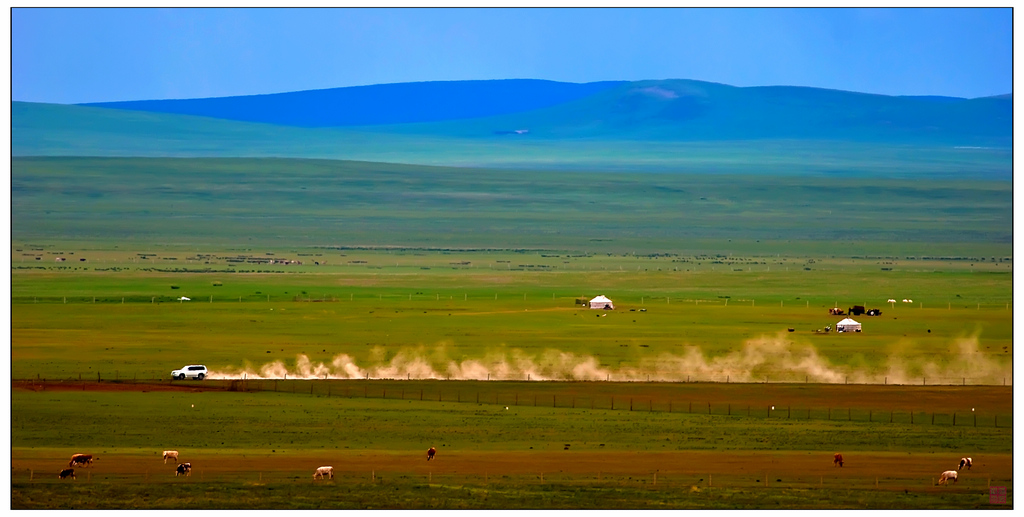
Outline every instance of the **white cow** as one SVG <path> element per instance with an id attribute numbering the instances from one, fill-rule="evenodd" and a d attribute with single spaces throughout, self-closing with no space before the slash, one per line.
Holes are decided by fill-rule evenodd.
<path id="1" fill-rule="evenodd" d="M 317 468 L 313 476 L 313 479 L 322 479 L 326 478 L 333 479 L 333 466 L 322 466 Z"/>
<path id="2" fill-rule="evenodd" d="M 163 450 L 163 458 L 165 465 L 168 459 L 173 459 L 174 461 L 178 461 L 178 450 Z"/>
<path id="3" fill-rule="evenodd" d="M 969 458 L 961 458 L 958 468 L 958 471 L 962 469 L 965 465 L 970 471 L 972 464 L 972 459 L 968 457 Z"/>
<path id="4" fill-rule="evenodd" d="M 956 471 L 944 471 L 940 476 L 938 484 L 943 485 L 947 485 L 949 480 L 952 480 L 955 484 L 958 480 L 957 479 L 958 475 Z"/>

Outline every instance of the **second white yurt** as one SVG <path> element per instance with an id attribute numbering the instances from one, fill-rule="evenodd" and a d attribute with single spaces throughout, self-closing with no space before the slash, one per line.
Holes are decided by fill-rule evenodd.
<path id="1" fill-rule="evenodd" d="M 847 318 L 842 320 L 836 324 L 836 328 L 837 332 L 861 332 L 862 328 L 861 323 L 855 321 L 849 318 Z"/>

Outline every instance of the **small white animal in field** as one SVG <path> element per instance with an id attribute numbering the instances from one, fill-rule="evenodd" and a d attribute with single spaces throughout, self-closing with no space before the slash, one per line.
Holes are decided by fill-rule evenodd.
<path id="1" fill-rule="evenodd" d="M 509 410 L 509 407 L 507 406 L 505 406 L 505 410 Z"/>
<path id="2" fill-rule="evenodd" d="M 938 484 L 943 485 L 948 485 L 948 481 L 951 480 L 955 483 L 957 483 L 957 477 L 958 475 L 956 471 L 944 471 L 940 476 Z"/>
<path id="3" fill-rule="evenodd" d="M 333 474 L 334 474 L 332 466 L 321 466 L 314 471 L 313 479 L 324 479 L 326 478 L 333 479 Z"/>

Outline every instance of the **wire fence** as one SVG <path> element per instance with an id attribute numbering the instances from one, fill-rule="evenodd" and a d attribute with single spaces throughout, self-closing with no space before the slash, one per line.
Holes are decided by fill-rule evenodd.
<path id="1" fill-rule="evenodd" d="M 359 472 L 339 469 L 336 465 L 333 478 L 314 479 L 312 469 L 305 471 L 258 469 L 206 469 L 194 465 L 190 475 L 176 475 L 173 465 L 166 468 L 153 468 L 130 472 L 106 472 L 96 469 L 75 469 L 75 478 L 59 479 L 59 469 L 46 471 L 23 468 L 11 468 L 11 482 L 42 484 L 65 483 L 107 483 L 128 484 L 151 483 L 217 483 L 270 484 L 291 483 L 314 485 L 334 484 L 340 487 L 369 483 L 385 485 L 440 486 L 461 487 L 467 485 L 495 488 L 546 485 L 560 485 L 602 487 L 621 487 L 630 486 L 661 490 L 690 490 L 716 488 L 771 489 L 841 489 L 918 490 L 938 488 L 963 492 L 996 486 L 1011 487 L 1013 478 L 993 474 L 961 471 L 958 481 L 944 486 L 938 485 L 939 476 L 907 475 L 851 475 L 837 468 L 828 473 L 796 474 L 790 469 L 767 469 L 739 474 L 724 472 L 663 472 L 659 471 L 626 473 L 618 472 L 559 472 L 508 473 L 499 471 L 467 474 L 378 470 Z"/>
<path id="2" fill-rule="evenodd" d="M 86 295 L 17 295 L 11 297 L 11 304 L 125 304 L 206 303 L 286 302 L 335 303 L 375 301 L 437 302 L 470 301 L 541 301 L 556 302 L 560 307 L 582 308 L 576 297 L 551 293 L 550 297 L 536 293 L 515 293 L 507 292 L 488 294 L 459 292 L 431 293 L 328 293 L 304 292 L 299 294 L 255 293 L 227 295 L 220 293 L 206 294 L 195 294 L 179 290 L 179 293 L 155 295 L 114 295 L 108 294 Z M 761 299 L 720 297 L 716 298 L 699 298 L 658 295 L 654 296 L 629 296 L 616 299 L 617 312 L 625 312 L 662 305 L 681 304 L 699 306 L 782 308 L 809 309 L 811 301 L 774 298 Z M 1014 305 L 1010 302 L 996 302 L 930 301 L 926 304 L 920 300 L 916 302 L 893 304 L 888 303 L 866 304 L 884 311 L 897 309 L 961 309 L 1010 311 Z M 823 316 L 835 303 L 820 304 L 820 300 L 815 302 L 815 308 L 823 310 Z M 866 319 L 874 316 L 865 314 Z M 172 286 L 173 291 L 180 289 Z"/>
<path id="3" fill-rule="evenodd" d="M 366 383 L 354 381 L 270 380 L 215 380 L 199 381 L 139 380 L 135 379 L 94 382 L 90 381 L 49 381 L 41 379 L 15 381 L 16 386 L 37 391 L 55 390 L 96 389 L 107 391 L 137 391 L 141 389 L 197 389 L 234 392 L 272 392 L 327 397 L 478 404 L 505 407 L 542 407 L 573 410 L 597 410 L 706 415 L 711 416 L 776 420 L 839 421 L 886 424 L 1006 428 L 1013 427 L 1012 412 L 899 410 L 892 408 L 786 406 L 765 404 L 760 401 L 713 401 L 658 396 L 541 392 L 530 390 L 479 389 L 479 386 L 449 387 L 446 382 L 430 383 L 431 388 L 411 385 L 407 388 L 400 383 Z"/>

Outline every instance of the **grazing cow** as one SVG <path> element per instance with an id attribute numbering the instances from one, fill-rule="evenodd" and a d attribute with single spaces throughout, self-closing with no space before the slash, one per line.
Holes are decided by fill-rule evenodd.
<path id="1" fill-rule="evenodd" d="M 76 479 L 74 469 L 69 468 L 67 469 L 63 469 L 59 474 L 59 479 L 66 479 L 67 477 L 71 477 L 72 479 Z"/>
<path id="2" fill-rule="evenodd" d="M 948 481 L 951 479 L 954 483 L 957 483 L 957 477 L 958 475 L 956 471 L 944 471 L 940 476 L 938 484 L 943 485 L 948 485 Z"/>
<path id="3" fill-rule="evenodd" d="M 961 458 L 958 468 L 958 471 L 962 469 L 965 465 L 970 471 L 972 464 L 972 459 L 970 458 Z"/>
<path id="4" fill-rule="evenodd" d="M 434 457 L 436 453 L 436 449 L 432 446 L 427 452 L 427 460 L 429 461 L 434 458 Z"/>
<path id="5" fill-rule="evenodd" d="M 313 479 L 322 479 L 326 478 L 333 479 L 333 466 L 321 466 L 314 471 Z"/>
<path id="6" fill-rule="evenodd" d="M 93 456 L 88 454 L 74 454 L 69 462 L 68 467 L 73 467 L 77 465 L 86 466 L 91 465 L 93 460 Z"/>
<path id="7" fill-rule="evenodd" d="M 163 455 L 164 465 L 168 459 L 173 459 L 174 461 L 178 461 L 178 451 L 174 450 L 164 450 Z"/>
<path id="8" fill-rule="evenodd" d="M 182 463 L 177 466 L 176 472 L 175 476 L 181 475 L 190 476 L 191 472 L 191 467 L 190 463 Z"/>
<path id="9" fill-rule="evenodd" d="M 839 465 L 837 466 L 842 467 L 844 462 L 843 457 L 841 453 L 835 453 L 834 455 L 834 459 L 833 466 Z"/>

